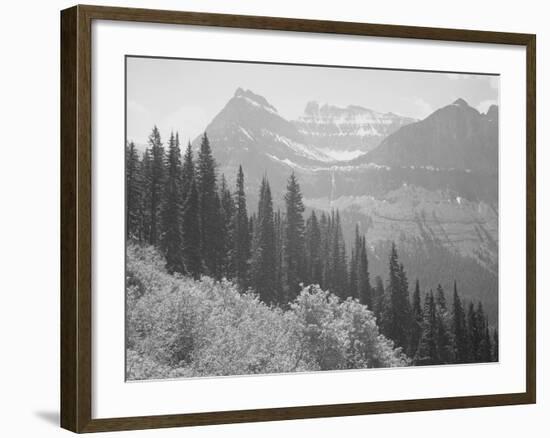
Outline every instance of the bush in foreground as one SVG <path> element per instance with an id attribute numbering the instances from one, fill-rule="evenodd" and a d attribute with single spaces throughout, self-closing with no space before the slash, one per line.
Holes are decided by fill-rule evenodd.
<path id="1" fill-rule="evenodd" d="M 252 291 L 241 294 L 232 283 L 226 281 L 216 282 L 206 276 L 198 281 L 185 277 L 169 275 L 164 268 L 164 261 L 154 249 L 129 244 L 127 250 L 127 346 L 127 378 L 131 380 L 156 379 L 180 377 L 234 375 L 405 366 L 410 362 L 400 349 L 394 349 L 392 342 L 379 333 L 374 316 L 366 307 L 351 299 L 342 302 L 335 296 L 317 286 L 305 287 L 287 311 L 265 305 Z"/>

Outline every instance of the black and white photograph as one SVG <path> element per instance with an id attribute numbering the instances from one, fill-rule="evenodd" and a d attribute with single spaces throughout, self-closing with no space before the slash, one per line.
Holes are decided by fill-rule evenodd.
<path id="1" fill-rule="evenodd" d="M 216 60 L 126 56 L 125 220 L 126 224 L 125 333 L 126 381 L 350 370 L 381 368 L 479 364 L 499 361 L 499 75 L 480 72 L 417 71 L 347 66 L 305 65 Z"/>

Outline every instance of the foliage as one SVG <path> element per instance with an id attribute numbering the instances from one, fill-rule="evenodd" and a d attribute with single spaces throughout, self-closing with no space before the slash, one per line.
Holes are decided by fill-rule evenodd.
<path id="1" fill-rule="evenodd" d="M 231 282 L 214 280 L 205 276 L 198 281 L 176 274 L 171 276 L 165 269 L 164 260 L 154 248 L 129 243 L 127 250 L 127 377 L 132 380 L 178 377 L 228 375 L 403 366 L 410 362 L 400 349 L 394 349 L 392 342 L 379 334 L 373 314 L 356 300 L 349 299 L 342 302 L 335 296 L 315 286 L 304 288 L 288 310 L 268 306 L 250 291 L 242 294 Z"/>

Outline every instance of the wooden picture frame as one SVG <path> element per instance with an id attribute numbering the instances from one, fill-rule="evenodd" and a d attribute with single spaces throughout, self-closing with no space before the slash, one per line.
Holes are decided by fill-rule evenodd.
<path id="1" fill-rule="evenodd" d="M 526 34 L 310 20 L 282 18 L 89 6 L 80 5 L 61 11 L 61 427 L 76 432 L 91 432 L 312 418 L 523 404 L 536 403 L 536 249 L 535 245 L 536 209 L 536 80 L 535 75 L 536 35 Z M 395 38 L 516 45 L 526 47 L 526 131 L 527 175 L 526 297 L 526 392 L 505 394 L 308 406 L 167 415 L 92 419 L 92 412 L 92 212 L 92 92 L 91 88 L 92 44 L 91 28 L 93 20 L 105 20 L 271 30 Z"/>

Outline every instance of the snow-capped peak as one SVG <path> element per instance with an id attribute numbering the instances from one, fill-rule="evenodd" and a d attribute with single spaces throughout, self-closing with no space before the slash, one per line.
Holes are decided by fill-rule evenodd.
<path id="1" fill-rule="evenodd" d="M 258 95 L 247 89 L 248 90 L 238 87 L 234 94 L 234 98 L 238 98 L 243 99 L 247 102 L 253 106 L 261 108 L 270 112 L 276 114 L 278 113 L 275 107 L 270 104 L 263 96 Z"/>

